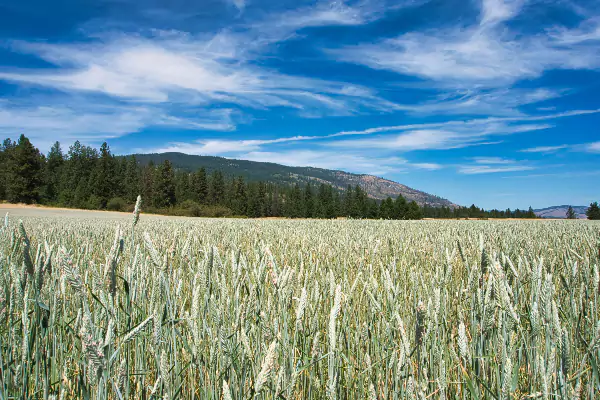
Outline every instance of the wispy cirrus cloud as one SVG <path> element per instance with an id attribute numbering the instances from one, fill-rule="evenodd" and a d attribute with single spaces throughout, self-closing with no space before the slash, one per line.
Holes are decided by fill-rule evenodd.
<path id="1" fill-rule="evenodd" d="M 568 145 L 558 145 L 556 146 L 540 146 L 529 148 L 519 150 L 520 152 L 529 153 L 543 153 L 548 154 L 557 152 L 561 150 L 566 149 L 570 146 Z"/>
<path id="2" fill-rule="evenodd" d="M 433 129 L 417 129 L 394 135 L 380 136 L 366 139 L 350 140 L 343 140 L 331 143 L 331 146 L 346 148 L 392 149 L 403 151 L 426 150 L 444 150 L 462 148 L 471 146 L 488 144 L 491 137 L 548 129 L 553 126 L 549 124 L 529 124 L 513 125 L 502 123 L 495 123 L 483 120 L 478 124 L 472 124 L 460 126 L 453 124 L 448 124 L 444 127 Z"/>
<path id="3" fill-rule="evenodd" d="M 61 91 L 63 95 L 76 94 L 80 101 L 98 101 L 91 96 L 103 95 L 136 107 L 141 105 L 162 110 L 162 114 L 171 113 L 175 107 L 195 107 L 199 109 L 236 107 L 245 111 L 284 108 L 296 111 L 300 117 L 346 116 L 365 111 L 387 112 L 400 109 L 392 102 L 384 99 L 373 89 L 355 84 L 287 74 L 266 66 L 261 61 L 272 44 L 293 38 L 297 31 L 312 27 L 343 25 L 361 25 L 383 16 L 386 8 L 383 3 L 367 1 L 357 6 L 333 2 L 324 2 L 291 10 L 266 14 L 250 23 L 242 21 L 230 27 L 214 32 L 191 33 L 182 31 L 153 29 L 136 32 L 123 32 L 101 31 L 99 22 L 86 40 L 69 43 L 54 43 L 43 41 L 15 41 L 7 42 L 11 51 L 35 56 L 50 64 L 52 68 L 18 68 L 0 67 L 0 79 L 21 86 L 39 87 Z M 174 113 L 168 120 L 172 122 L 181 121 L 184 129 L 190 125 Z M 218 126 L 196 124 L 196 129 L 225 130 Z M 246 1 L 235 0 L 234 5 L 241 11 L 246 7 Z M 36 112 L 34 106 L 29 112 Z"/>
<path id="4" fill-rule="evenodd" d="M 13 48 L 36 55 L 60 68 L 37 70 L 0 71 L 0 79 L 11 81 L 55 88 L 66 92 L 74 91 L 102 94 L 128 101 L 151 103 L 180 103 L 201 105 L 218 104 L 235 104 L 248 107 L 286 107 L 299 109 L 322 108 L 332 110 L 352 110 L 359 106 L 367 106 L 365 98 L 377 106 L 378 96 L 369 89 L 348 84 L 286 75 L 236 59 L 229 49 L 230 43 L 217 42 L 216 38 L 194 39 L 185 34 L 171 33 L 166 37 L 147 38 L 117 35 L 95 43 L 62 45 L 39 43 L 15 43 Z"/>
<path id="5" fill-rule="evenodd" d="M 487 0 L 483 1 L 479 23 L 466 28 L 461 27 L 435 29 L 425 32 L 410 32 L 372 44 L 363 44 L 328 50 L 337 59 L 378 69 L 383 69 L 431 80 L 448 87 L 474 88 L 479 87 L 499 87 L 511 84 L 522 79 L 539 77 L 543 72 L 553 69 L 567 69 L 580 70 L 600 68 L 600 55 L 597 49 L 600 38 L 600 19 L 588 18 L 576 28 L 553 27 L 545 32 L 533 35 L 523 35 L 509 30 L 504 22 L 517 15 L 524 1 Z"/>
<path id="6" fill-rule="evenodd" d="M 599 110 L 574 110 L 567 112 L 535 116 L 478 118 L 465 121 L 452 120 L 443 122 L 374 127 L 362 130 L 350 131 L 341 131 L 324 135 L 299 135 L 266 139 L 229 139 L 215 138 L 201 139 L 191 142 L 171 142 L 164 146 L 139 150 L 147 152 L 180 152 L 201 155 L 237 155 L 241 152 L 264 151 L 265 147 L 301 142 L 314 141 L 326 147 L 335 147 L 343 149 L 390 150 L 408 152 L 417 150 L 440 149 L 453 149 L 479 145 L 494 144 L 494 140 L 503 136 L 549 129 L 555 125 L 540 122 L 582 115 L 596 114 Z"/>
<path id="7" fill-rule="evenodd" d="M 600 141 L 597 142 L 589 143 L 586 145 L 585 144 L 585 149 L 589 152 L 596 153 L 600 153 Z"/>
<path id="8" fill-rule="evenodd" d="M 473 163 L 468 165 L 462 165 L 458 167 L 458 172 L 461 174 L 473 175 L 482 174 L 494 173 L 511 172 L 524 171 L 536 169 L 537 168 L 525 162 L 497 157 L 473 157 Z"/>
<path id="9" fill-rule="evenodd" d="M 194 130 L 229 131 L 235 129 L 235 111 L 230 109 L 217 109 L 196 111 L 191 115 L 176 116 L 150 105 L 129 105 L 111 102 L 96 102 L 92 105 L 77 102 L 67 97 L 59 101 L 32 100 L 28 102 L 0 101 L 0 134 L 9 137 L 23 133 L 33 140 L 37 146 L 46 151 L 54 141 L 84 140 L 89 143 L 95 143 L 100 140 L 120 137 L 131 133 L 138 132 L 149 126 Z"/>

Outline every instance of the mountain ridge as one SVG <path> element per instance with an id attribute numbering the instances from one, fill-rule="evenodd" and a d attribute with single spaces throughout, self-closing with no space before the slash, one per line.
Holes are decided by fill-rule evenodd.
<path id="1" fill-rule="evenodd" d="M 570 205 L 557 205 L 534 210 L 534 213 L 538 216 L 542 218 L 549 218 L 566 219 L 566 213 Z M 575 206 L 571 205 L 578 219 L 586 219 L 587 217 L 585 213 L 589 206 Z"/>
<path id="2" fill-rule="evenodd" d="M 191 172 L 203 167 L 210 173 L 214 170 L 219 170 L 228 176 L 242 176 L 250 181 L 262 180 L 280 184 L 308 183 L 315 184 L 329 184 L 342 191 L 349 185 L 359 185 L 371 198 L 382 200 L 388 197 L 396 198 L 400 194 L 409 201 L 415 200 L 421 206 L 426 204 L 435 207 L 447 207 L 454 208 L 458 206 L 447 199 L 409 187 L 403 184 L 384 178 L 366 174 L 356 174 L 343 171 L 312 167 L 294 167 L 268 162 L 262 162 L 210 156 L 191 155 L 177 152 L 133 154 L 141 165 L 146 165 L 151 161 L 156 164 L 169 160 L 175 168 Z"/>

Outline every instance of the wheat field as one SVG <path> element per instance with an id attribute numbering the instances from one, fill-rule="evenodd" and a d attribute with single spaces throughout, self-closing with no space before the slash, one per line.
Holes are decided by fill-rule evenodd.
<path id="1" fill-rule="evenodd" d="M 0 233 L 0 398 L 65 399 L 512 399 L 598 398 L 600 394 L 600 360 L 599 283 L 600 224 L 586 221 L 390 221 L 322 220 L 145 219 L 143 215 L 126 220 L 43 217 L 6 218 Z"/>

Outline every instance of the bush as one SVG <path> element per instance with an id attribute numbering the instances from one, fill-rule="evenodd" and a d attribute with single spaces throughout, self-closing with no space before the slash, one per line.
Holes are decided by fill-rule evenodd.
<path id="1" fill-rule="evenodd" d="M 99 197 L 95 195 L 91 195 L 88 199 L 87 203 L 86 204 L 83 208 L 85 208 L 93 210 L 98 210 L 102 208 L 102 199 Z"/>
<path id="2" fill-rule="evenodd" d="M 191 200 L 186 200 L 176 207 L 166 210 L 161 210 L 161 213 L 178 216 L 199 217 L 229 217 L 233 215 L 232 210 L 227 207 L 221 206 L 210 206 L 198 204 L 198 203 Z"/>
<path id="3" fill-rule="evenodd" d="M 203 211 L 201 216 L 208 217 L 229 217 L 233 215 L 233 213 L 231 209 L 227 207 L 215 205 L 216 206 L 205 206 L 203 207 Z"/>
<path id="4" fill-rule="evenodd" d="M 197 203 L 191 200 L 184 200 L 181 204 L 174 208 L 170 209 L 169 213 L 173 215 L 194 217 L 197 217 L 201 215 L 201 206 Z"/>
<path id="5" fill-rule="evenodd" d="M 107 210 L 114 211 L 122 211 L 126 210 L 127 205 L 126 201 L 122 198 L 118 197 L 116 197 L 109 200 L 106 206 Z"/>

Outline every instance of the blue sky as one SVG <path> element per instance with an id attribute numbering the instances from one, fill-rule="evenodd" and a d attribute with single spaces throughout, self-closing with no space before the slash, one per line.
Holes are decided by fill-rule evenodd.
<path id="1" fill-rule="evenodd" d="M 15 138 L 22 132 L 45 152 L 56 139 L 66 148 L 76 140 L 96 146 L 106 139 L 115 153 L 178 151 L 303 166 L 313 166 L 379 175 L 460 203 L 491 208 L 541 207 L 560 204 L 584 205 L 600 199 L 600 11 L 594 1 L 556 0 L 365 0 L 353 1 L 173 0 L 28 0 L 22 1 L 0 0 L 0 135 Z"/>

